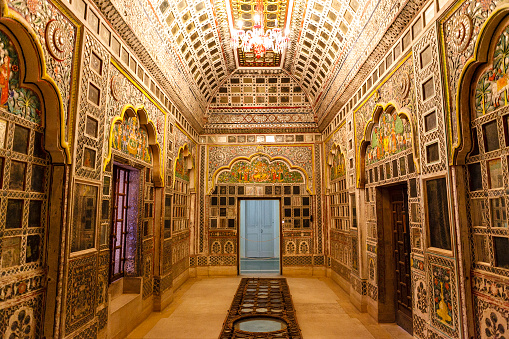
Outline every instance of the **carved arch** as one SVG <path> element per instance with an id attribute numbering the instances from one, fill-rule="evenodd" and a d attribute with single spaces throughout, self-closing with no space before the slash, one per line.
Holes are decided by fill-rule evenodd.
<path id="1" fill-rule="evenodd" d="M 332 166 L 334 165 L 334 158 L 337 154 L 338 155 L 341 161 L 341 155 L 343 156 L 344 164 L 344 175 L 348 174 L 347 173 L 346 158 L 346 150 L 343 150 L 340 144 L 334 142 L 329 153 L 327 157 L 327 168 L 326 175 L 329 185 L 333 178 L 332 179 L 331 176 L 330 170 L 332 170 Z"/>
<path id="2" fill-rule="evenodd" d="M 481 27 L 477 39 L 475 43 L 472 57 L 466 62 L 458 80 L 458 88 L 455 94 L 456 115 L 456 128 L 458 132 L 458 139 L 456 143 L 452 145 L 452 158 L 451 163 L 454 165 L 461 165 L 465 164 L 465 160 L 472 147 L 472 138 L 470 125 L 473 106 L 472 95 L 471 91 L 474 79 L 478 76 L 492 64 L 494 50 L 498 40 L 497 35 L 503 27 L 502 22 L 509 24 L 507 17 L 509 14 L 509 4 L 505 3 L 496 8 L 486 20 Z"/>
<path id="3" fill-rule="evenodd" d="M 196 180 L 196 174 L 193 154 L 192 153 L 189 148 L 189 146 L 187 143 L 180 147 L 176 158 L 174 162 L 173 171 L 173 180 L 172 187 L 174 187 L 177 174 L 177 167 L 181 154 L 183 157 L 184 165 L 184 169 L 187 173 L 188 171 L 190 188 L 194 188 Z"/>
<path id="4" fill-rule="evenodd" d="M 142 105 L 135 108 L 133 105 L 126 105 L 119 116 L 114 117 L 111 122 L 108 140 L 108 151 L 107 156 L 104 162 L 104 169 L 112 159 L 112 153 L 113 131 L 115 124 L 124 121 L 126 116 L 130 118 L 137 117 L 141 128 L 142 127 L 146 130 L 148 137 L 148 141 L 149 147 L 152 153 L 153 161 L 152 168 L 153 166 L 153 176 L 154 184 L 158 187 L 162 187 L 164 184 L 163 174 L 164 170 L 160 152 L 161 148 L 157 140 L 157 130 L 154 123 L 150 119 L 147 112 Z"/>
<path id="5" fill-rule="evenodd" d="M 265 158 L 271 163 L 277 161 L 281 161 L 288 167 L 290 171 L 295 171 L 301 174 L 306 185 L 306 188 L 309 194 L 313 194 L 310 187 L 310 181 L 307 172 L 302 168 L 298 166 L 294 166 L 288 159 L 279 156 L 273 157 L 267 154 L 260 152 L 258 152 L 253 154 L 248 157 L 244 156 L 237 157 L 230 161 L 229 165 L 218 168 L 213 174 L 212 177 L 212 184 L 207 194 L 211 194 L 217 184 L 217 180 L 220 174 L 225 171 L 231 171 L 232 167 L 237 163 L 243 161 L 251 162 L 254 158 L 261 157 Z"/>
<path id="6" fill-rule="evenodd" d="M 23 87 L 28 88 L 36 93 L 40 100 L 44 118 L 42 124 L 45 129 L 44 149 L 51 155 L 51 163 L 65 163 L 70 164 L 72 160 L 71 155 L 70 146 L 65 139 L 65 123 L 63 102 L 61 93 L 53 79 L 46 72 L 47 67 L 45 61 L 43 49 L 41 43 L 32 27 L 23 17 L 13 10 L 10 10 L 5 0 L 0 0 L 1 15 L 0 22 L 0 29 L 10 38 L 14 45 L 19 56 L 20 64 L 20 81 Z"/>
<path id="7" fill-rule="evenodd" d="M 379 121 L 382 113 L 392 114 L 392 113 L 396 112 L 398 116 L 403 117 L 409 121 L 411 129 L 411 137 L 412 145 L 411 145 L 414 163 L 416 172 L 419 172 L 418 156 L 419 154 L 416 148 L 416 132 L 415 120 L 407 108 L 398 109 L 397 104 L 390 102 L 385 104 L 376 104 L 373 110 L 372 116 L 370 120 L 368 120 L 364 129 L 363 138 L 359 144 L 359 156 L 357 162 L 357 188 L 363 188 L 365 183 L 365 163 L 366 149 L 371 143 L 371 139 L 373 128 L 379 125 Z"/>

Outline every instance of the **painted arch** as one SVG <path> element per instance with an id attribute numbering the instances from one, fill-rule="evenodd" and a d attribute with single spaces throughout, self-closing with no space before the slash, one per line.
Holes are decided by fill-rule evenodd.
<path id="1" fill-rule="evenodd" d="M 174 187 L 176 178 L 189 182 L 191 188 L 195 187 L 195 167 L 194 158 L 188 144 L 184 144 L 183 146 L 179 148 L 178 155 L 174 162 L 173 171 L 173 181 L 172 186 Z"/>
<path id="2" fill-rule="evenodd" d="M 327 160 L 328 169 L 328 173 L 329 183 L 337 179 L 346 175 L 346 169 L 345 152 L 342 151 L 340 145 L 334 143 L 329 153 Z"/>
<path id="3" fill-rule="evenodd" d="M 232 160 L 228 166 L 222 167 L 215 171 L 213 175 L 213 180 L 214 186 L 210 188 L 210 192 L 214 190 L 215 185 L 222 183 L 236 183 L 253 184 L 276 183 L 286 184 L 305 183 L 309 193 L 310 193 L 308 176 L 304 170 L 291 164 L 287 159 L 280 157 L 273 158 L 266 154 L 262 153 L 256 153 L 248 157 L 238 157 Z"/>
<path id="4" fill-rule="evenodd" d="M 155 185 L 159 187 L 163 186 L 163 175 L 164 171 L 161 159 L 161 148 L 157 140 L 157 131 L 154 123 L 149 119 L 148 114 L 142 105 L 135 108 L 133 105 L 126 105 L 119 116 L 113 118 L 110 127 L 108 142 L 108 153 L 104 165 L 104 169 L 112 159 L 112 149 L 116 149 L 125 154 L 143 162 L 152 165 L 154 175 L 153 176 Z"/>
<path id="5" fill-rule="evenodd" d="M 65 127 L 64 108 L 61 94 L 55 82 L 46 72 L 47 67 L 42 46 L 34 30 L 20 14 L 8 8 L 7 1 L 0 1 L 1 12 L 0 25 L 0 30 L 3 36 L 0 54 L 2 58 L 0 67 L 4 84 L 0 84 L 2 88 L 0 96 L 1 106 L 12 114 L 18 115 L 35 123 L 45 128 L 44 149 L 50 153 L 52 163 L 71 163 L 70 145 L 65 141 Z M 6 44 L 6 38 L 10 43 Z M 7 85 L 8 91 L 4 91 Z"/>
<path id="6" fill-rule="evenodd" d="M 367 123 L 364 130 L 364 136 L 360 144 L 360 151 L 357 166 L 357 186 L 362 188 L 364 184 L 365 166 L 369 165 L 385 159 L 406 150 L 411 149 L 417 172 L 419 168 L 417 165 L 418 155 L 415 144 L 415 124 L 412 116 L 407 109 L 398 109 L 394 103 L 387 104 L 377 104 L 374 109 L 371 118 Z"/>
<path id="7" fill-rule="evenodd" d="M 509 30 L 508 26 L 509 4 L 505 3 L 496 8 L 486 20 L 480 29 L 474 48 L 472 57 L 466 62 L 459 79 L 459 86 L 455 94 L 456 114 L 456 129 L 458 133 L 458 138 L 456 143 L 452 145 L 452 163 L 458 165 L 464 164 L 466 158 L 472 147 L 472 139 L 470 123 L 472 119 L 489 113 L 503 106 L 507 106 L 509 101 L 509 64 L 507 60 L 509 56 Z"/>

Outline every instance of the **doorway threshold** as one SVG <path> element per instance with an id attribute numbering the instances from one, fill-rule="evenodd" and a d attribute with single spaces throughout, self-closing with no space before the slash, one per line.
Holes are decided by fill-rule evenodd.
<path id="1" fill-rule="evenodd" d="M 242 274 L 257 274 L 261 273 L 274 274 L 280 274 L 280 265 L 279 258 L 240 258 L 240 270 Z"/>

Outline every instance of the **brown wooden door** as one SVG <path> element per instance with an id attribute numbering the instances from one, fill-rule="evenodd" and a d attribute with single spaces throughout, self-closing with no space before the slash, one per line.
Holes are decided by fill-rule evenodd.
<path id="1" fill-rule="evenodd" d="M 390 195 L 391 199 L 392 219 L 392 224 L 394 251 L 395 275 L 395 283 L 396 323 L 410 333 L 412 333 L 412 308 L 410 266 L 410 237 L 408 223 L 407 202 L 406 187 L 391 190 Z"/>

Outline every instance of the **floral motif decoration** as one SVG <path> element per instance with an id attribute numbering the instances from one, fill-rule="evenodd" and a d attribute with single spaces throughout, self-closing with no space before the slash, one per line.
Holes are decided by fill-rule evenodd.
<path id="1" fill-rule="evenodd" d="M 331 157 L 332 163 L 330 169 L 330 180 L 333 181 L 337 179 L 346 175 L 346 171 L 345 158 L 344 154 L 338 148 L 336 153 L 331 155 L 333 156 Z"/>
<path id="2" fill-rule="evenodd" d="M 70 41 L 68 38 L 69 34 L 66 30 L 66 27 L 60 22 L 56 20 L 50 20 L 47 24 L 45 33 L 46 43 L 48 49 L 53 58 L 59 61 L 64 60 L 70 48 Z"/>
<path id="3" fill-rule="evenodd" d="M 419 281 L 417 285 L 416 292 L 416 303 L 417 309 L 418 309 L 423 313 L 427 313 L 427 302 L 428 304 L 427 297 L 427 292 L 424 284 L 423 281 Z"/>
<path id="4" fill-rule="evenodd" d="M 461 14 L 454 18 L 452 25 L 452 38 L 453 42 L 452 51 L 456 53 L 462 52 L 467 47 L 472 35 L 473 26 L 472 25 L 472 21 L 467 14 Z"/>
<path id="5" fill-rule="evenodd" d="M 8 326 L 4 336 L 4 338 L 14 339 L 21 338 L 32 338 L 34 333 L 34 326 L 35 328 L 34 320 L 33 309 L 29 307 L 21 307 L 10 317 Z"/>
<path id="6" fill-rule="evenodd" d="M 234 246 L 232 242 L 231 241 L 227 241 L 224 246 L 224 252 L 227 254 L 233 254 L 234 252 Z"/>
<path id="7" fill-rule="evenodd" d="M 12 299 L 17 298 L 28 293 L 31 293 L 36 290 L 42 288 L 42 276 L 34 276 L 25 279 L 21 281 L 14 281 L 10 283 L 7 283 L 0 287 L 0 302 L 4 302 Z"/>
<path id="8" fill-rule="evenodd" d="M 477 83 L 475 91 L 475 106 L 476 118 L 489 113 L 490 113 L 500 107 L 508 104 L 509 74 L 509 25 L 502 33 L 496 45 L 493 57 L 493 63 L 492 67 L 486 70 L 480 77 Z"/>
<path id="9" fill-rule="evenodd" d="M 498 314 L 494 311 L 488 309 L 485 313 L 489 313 L 484 318 L 482 325 L 483 328 L 481 334 L 484 338 L 497 339 L 505 339 L 506 337 L 505 335 L 506 331 L 507 323 L 503 317 Z"/>
<path id="10" fill-rule="evenodd" d="M 371 135 L 371 141 L 366 150 L 366 166 L 377 162 L 385 158 L 410 148 L 412 144 L 411 139 L 411 127 L 410 123 L 406 118 L 402 118 L 395 112 L 389 113 L 383 112 L 380 117 L 379 124 L 374 126 Z"/>
<path id="11" fill-rule="evenodd" d="M 113 128 L 112 143 L 112 148 L 120 151 L 126 154 L 130 155 L 147 163 L 152 163 L 152 155 L 149 146 L 147 132 L 139 126 L 138 120 L 136 116 L 133 117 L 126 117 L 123 121 L 115 123 Z"/>
<path id="12" fill-rule="evenodd" d="M 111 80 L 111 93 L 114 99 L 117 101 L 121 100 L 123 95 L 123 90 L 126 86 L 125 85 L 125 78 L 123 77 L 120 74 L 114 75 Z"/>
<path id="13" fill-rule="evenodd" d="M 304 182 L 302 174 L 297 171 L 290 171 L 287 165 L 282 161 L 276 161 L 270 162 L 264 157 L 257 157 L 250 161 L 242 160 L 235 163 L 231 168 L 232 169 L 220 173 L 217 180 L 218 183 L 300 183 Z"/>
<path id="14" fill-rule="evenodd" d="M 506 284 L 492 278 L 474 275 L 472 278 L 472 282 L 473 288 L 477 293 L 481 293 L 505 303 L 509 302 L 509 286 Z"/>
<path id="15" fill-rule="evenodd" d="M 411 267 L 418 270 L 423 271 L 424 271 L 424 261 L 413 256 L 412 256 L 410 260 Z"/>
<path id="16" fill-rule="evenodd" d="M 453 314 L 452 310 L 453 308 L 452 304 L 451 283 L 450 279 L 451 275 L 451 269 L 439 266 L 433 266 L 433 301 L 434 313 L 440 322 L 446 325 L 451 327 L 453 324 Z"/>
<path id="17" fill-rule="evenodd" d="M 42 121 L 41 103 L 37 95 L 31 90 L 27 88 L 21 87 L 20 77 L 19 60 L 18 54 L 12 42 L 4 32 L 0 31 L 0 105 L 11 113 L 21 117 L 36 124 L 41 125 Z"/>

